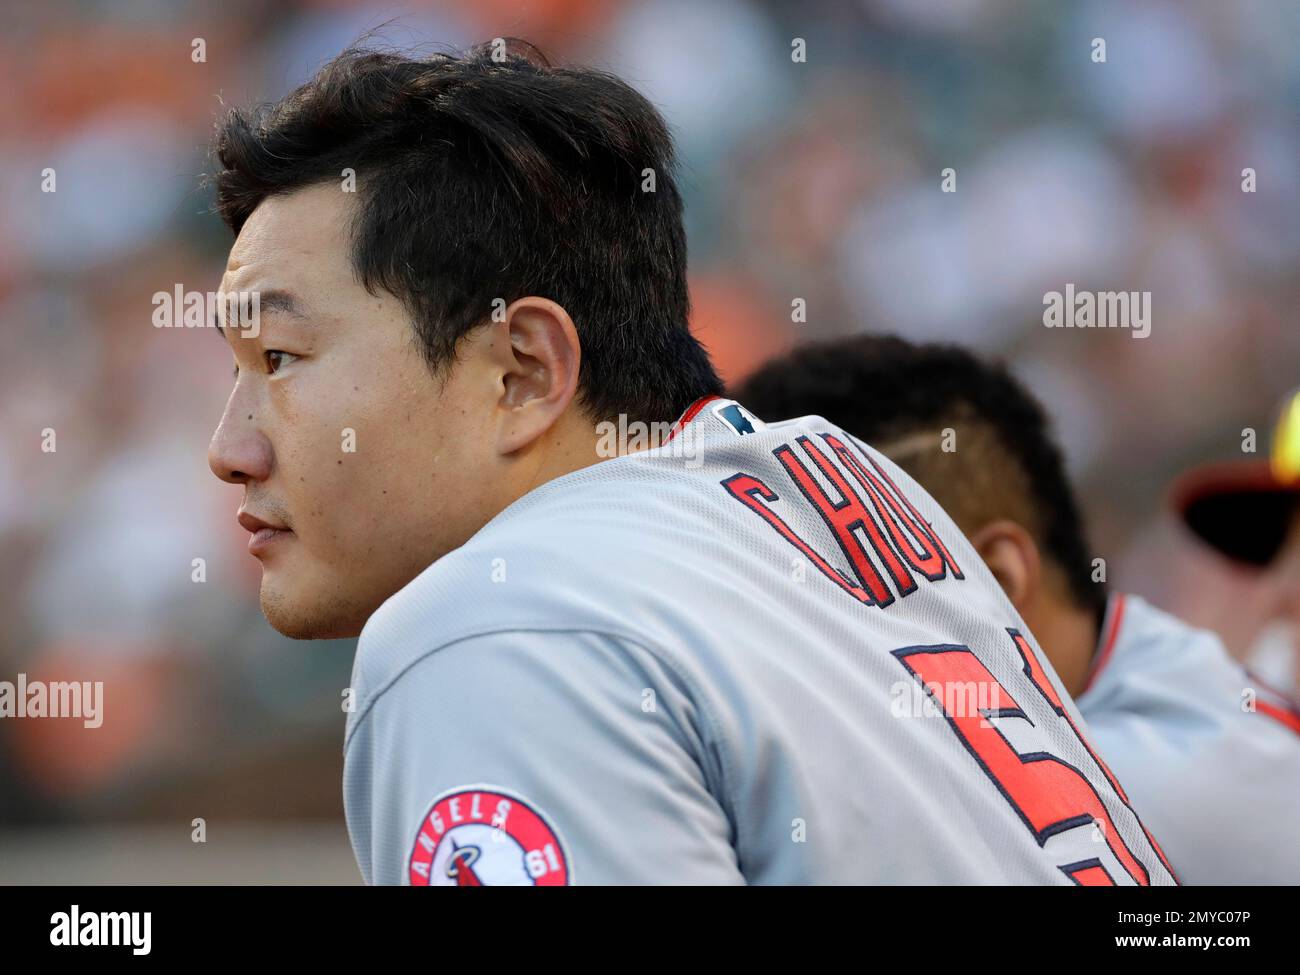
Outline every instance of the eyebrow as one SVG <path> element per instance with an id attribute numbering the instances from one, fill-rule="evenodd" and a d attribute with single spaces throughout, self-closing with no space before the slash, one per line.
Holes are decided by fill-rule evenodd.
<path id="1" fill-rule="evenodd" d="M 273 289 L 259 294 L 259 311 L 276 311 L 305 320 L 307 316 L 300 306 L 295 295 L 290 292 L 278 289 Z"/>
<path id="2" fill-rule="evenodd" d="M 282 289 L 271 289 L 263 292 L 249 292 L 258 294 L 258 310 L 259 316 L 264 312 L 275 312 L 288 315 L 303 322 L 310 321 L 293 293 Z M 213 309 L 213 325 L 224 339 L 225 333 L 220 321 L 220 307 Z"/>

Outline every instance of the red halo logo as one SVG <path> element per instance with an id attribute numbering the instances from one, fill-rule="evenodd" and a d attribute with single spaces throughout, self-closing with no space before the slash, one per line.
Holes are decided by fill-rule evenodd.
<path id="1" fill-rule="evenodd" d="M 445 885 L 466 886 L 515 885 L 563 886 L 569 883 L 570 873 L 567 854 L 559 837 L 542 813 L 521 797 L 494 786 L 460 786 L 436 798 L 421 822 L 409 861 L 408 879 L 411 886 Z"/>

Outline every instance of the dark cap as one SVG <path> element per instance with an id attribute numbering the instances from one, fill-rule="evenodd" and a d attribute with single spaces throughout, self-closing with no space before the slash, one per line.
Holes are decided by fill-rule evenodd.
<path id="1" fill-rule="evenodd" d="M 1253 566 L 1266 567 L 1280 551 L 1300 510 L 1300 390 L 1286 399 L 1274 431 L 1270 458 L 1223 461 L 1194 467 L 1176 479 L 1171 488 L 1170 502 L 1189 529 L 1200 539 L 1230 559 Z"/>

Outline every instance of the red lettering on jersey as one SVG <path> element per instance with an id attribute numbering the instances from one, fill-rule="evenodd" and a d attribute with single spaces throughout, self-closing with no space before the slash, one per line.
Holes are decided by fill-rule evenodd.
<path id="1" fill-rule="evenodd" d="M 909 571 L 885 539 L 880 527 L 843 475 L 830 460 L 816 448 L 808 437 L 800 436 L 796 440 L 837 492 L 839 499 L 833 499 L 798 458 L 788 444 L 778 447 L 773 453 L 831 530 L 862 585 L 870 591 L 878 605 L 885 606 L 893 602 L 894 598 L 857 533 L 860 529 L 865 534 L 877 557 L 884 563 L 902 596 L 916 590 L 916 583 Z"/>
<path id="2" fill-rule="evenodd" d="M 1075 735 L 1089 752 L 1122 800 L 1128 802 L 1127 796 L 1122 787 L 1107 765 L 1095 752 L 1069 716 L 1053 686 L 1047 678 L 1041 663 L 1023 635 L 1014 629 L 1008 628 L 1007 632 L 1017 647 L 1023 663 L 1023 671 L 1057 714 L 1067 722 Z"/>
<path id="3" fill-rule="evenodd" d="M 829 564 L 819 555 L 778 515 L 765 502 L 779 501 L 779 496 L 758 479 L 739 472 L 721 483 L 732 495 L 761 517 L 789 542 L 808 558 L 823 574 L 851 596 L 863 603 L 870 605 L 875 604 L 875 597 L 863 587 L 845 578 L 841 572 Z"/>
<path id="4" fill-rule="evenodd" d="M 934 582 L 945 577 L 949 569 L 956 580 L 965 577 L 935 531 L 874 458 L 869 458 L 876 473 L 870 472 L 860 457 L 833 434 L 823 433 L 822 437 L 840 463 L 871 501 L 872 512 L 853 488 L 847 475 L 805 435 L 795 439 L 835 492 L 834 498 L 787 443 L 773 450 L 773 454 L 828 527 L 853 570 L 853 580 L 818 553 L 769 505 L 781 498 L 758 478 L 739 472 L 720 484 L 800 551 L 829 579 L 860 602 L 870 605 L 890 606 L 895 597 L 876 562 L 883 566 L 901 597 L 918 589 L 912 569 Z"/>
<path id="5" fill-rule="evenodd" d="M 1166 868 L 1173 875 L 1173 870 L 1160 846 L 1133 809 L 1124 789 L 1108 766 L 1074 722 L 1064 707 L 1059 696 L 1049 680 L 1036 653 L 1023 635 L 1012 627 L 1006 630 L 1015 644 L 1024 664 L 1023 671 L 1057 714 L 1066 721 L 1071 730 L 1106 777 L 1122 802 L 1126 805 L 1138 820 L 1148 840 Z"/>
<path id="6" fill-rule="evenodd" d="M 874 457 L 869 457 L 871 464 L 892 490 L 895 496 L 905 505 L 915 518 L 915 524 L 933 543 L 938 549 L 955 578 L 964 580 L 964 575 L 949 551 L 931 525 L 900 489 L 889 474 Z"/>
<path id="7" fill-rule="evenodd" d="M 1077 886 L 1115 886 L 1114 880 L 1096 858 L 1067 865 L 1060 868 Z"/>
<path id="8" fill-rule="evenodd" d="M 951 564 L 956 577 L 960 575 L 947 552 L 939 543 L 931 527 L 909 506 L 905 508 L 906 499 L 902 499 L 895 484 L 890 480 L 890 490 L 834 435 L 825 432 L 822 437 L 870 498 L 881 522 L 885 525 L 897 549 L 914 569 L 933 582 L 945 577 L 947 565 Z M 903 530 L 904 525 L 916 543 L 904 537 Z"/>
<path id="9" fill-rule="evenodd" d="M 1078 769 L 1046 751 L 1018 753 L 989 718 L 1020 718 L 1033 724 L 1018 704 L 966 645 L 911 646 L 894 651 L 895 658 L 933 695 L 955 733 L 1042 846 L 1051 836 L 1090 822 L 1101 824 L 1104 840 L 1129 875 L 1142 886 L 1150 883 L 1148 870 L 1126 845 L 1098 792 Z M 952 715 L 945 709 L 943 687 L 982 686 L 992 688 L 998 704 L 971 714 Z"/>

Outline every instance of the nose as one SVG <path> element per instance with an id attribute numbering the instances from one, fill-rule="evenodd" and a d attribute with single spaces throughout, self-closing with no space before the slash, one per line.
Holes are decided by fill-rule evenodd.
<path id="1" fill-rule="evenodd" d="M 208 450 L 209 467 L 217 477 L 229 483 L 240 484 L 268 479 L 272 468 L 273 452 L 269 441 L 253 420 L 256 413 L 240 404 L 238 386 L 232 394 L 225 411 L 211 439 Z"/>

